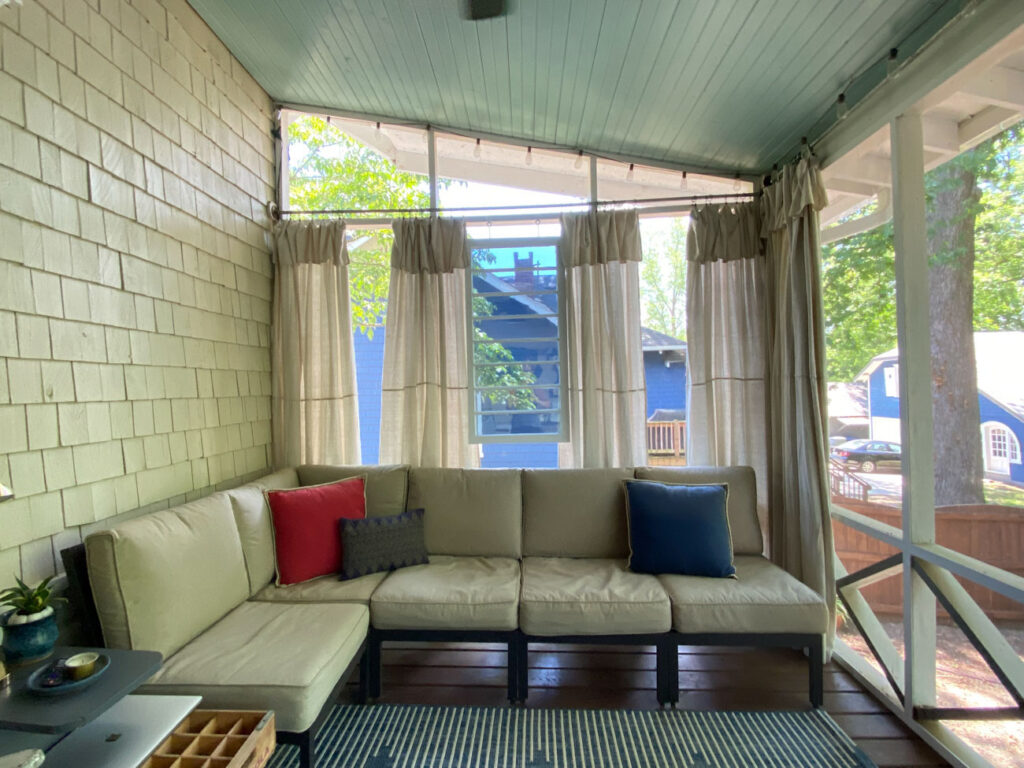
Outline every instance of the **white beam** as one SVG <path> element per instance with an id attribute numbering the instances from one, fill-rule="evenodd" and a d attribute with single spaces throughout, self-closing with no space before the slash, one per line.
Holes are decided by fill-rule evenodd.
<path id="1" fill-rule="evenodd" d="M 888 222 L 892 217 L 891 193 L 887 188 L 878 192 L 878 201 L 876 210 L 869 214 L 859 218 L 832 226 L 821 231 L 821 237 L 824 244 L 834 242 L 858 234 L 869 231 Z"/>
<path id="2" fill-rule="evenodd" d="M 974 60 L 1024 24 L 1024 3 L 1019 0 L 987 0 L 972 3 L 901 67 L 897 76 L 889 78 L 854 106 L 844 120 L 832 126 L 813 145 L 823 168 L 840 158 L 894 117 L 904 112 Z"/>
<path id="3" fill-rule="evenodd" d="M 958 125 L 955 120 L 931 115 L 922 115 L 924 149 L 931 151 L 940 152 L 952 156 L 959 153 L 960 147 Z"/>
<path id="4" fill-rule="evenodd" d="M 977 97 L 992 104 L 1019 111 L 1024 110 L 1024 72 L 1002 66 L 998 66 L 990 69 L 980 76 L 961 87 L 961 92 Z"/>
<path id="5" fill-rule="evenodd" d="M 989 106 L 970 118 L 961 122 L 958 127 L 958 133 L 961 145 L 967 147 L 973 146 L 998 133 L 1016 122 L 1020 119 L 1020 112 L 999 106 Z"/>
<path id="6" fill-rule="evenodd" d="M 891 123 L 895 262 L 901 439 L 904 457 L 902 506 L 904 569 L 905 705 L 910 712 L 916 706 L 930 706 L 935 704 L 936 626 L 935 598 L 921 578 L 913 570 L 909 544 L 934 544 L 935 534 L 929 297 L 927 237 L 925 206 L 923 131 L 920 113 L 913 112 L 897 116 Z"/>
<path id="7" fill-rule="evenodd" d="M 883 185 L 878 183 L 867 183 L 846 178 L 840 175 L 835 175 L 830 168 L 828 172 L 823 172 L 823 180 L 827 190 L 834 191 L 843 194 L 850 194 L 865 197 L 873 196 Z"/>
<path id="8" fill-rule="evenodd" d="M 877 187 L 891 185 L 892 170 L 888 159 L 875 154 L 870 154 L 857 157 L 846 157 L 830 166 L 828 170 L 829 177 L 834 179 L 838 178 L 857 181 Z"/>

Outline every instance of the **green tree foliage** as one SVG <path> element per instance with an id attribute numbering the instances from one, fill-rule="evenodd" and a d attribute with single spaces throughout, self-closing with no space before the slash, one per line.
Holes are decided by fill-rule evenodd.
<path id="1" fill-rule="evenodd" d="M 673 221 L 667 236 L 657 239 L 645 246 L 641 272 L 641 294 L 643 302 L 644 323 L 647 327 L 679 339 L 686 339 L 686 252 L 687 220 L 679 217 Z"/>
<path id="2" fill-rule="evenodd" d="M 289 128 L 290 208 L 302 210 L 413 208 L 429 206 L 429 182 L 425 177 L 399 170 L 390 160 L 355 140 L 322 117 L 305 114 L 291 122 Z M 368 336 L 372 335 L 374 326 L 384 324 L 390 271 L 390 254 L 393 237 L 390 227 L 372 232 L 362 233 L 349 244 L 351 261 L 350 284 L 353 325 Z"/>
<path id="3" fill-rule="evenodd" d="M 289 207 L 300 210 L 421 208 L 429 206 L 429 182 L 425 177 L 399 170 L 392 161 L 346 134 L 324 118 L 305 114 L 289 124 Z M 390 273 L 390 254 L 394 236 L 390 227 L 370 232 L 360 232 L 349 241 L 351 309 L 354 327 L 371 338 L 374 328 L 385 323 Z M 512 390 L 488 390 L 485 399 L 492 404 L 521 410 L 535 408 L 536 400 L 533 390 L 526 388 L 537 380 L 533 373 L 517 365 L 482 366 L 477 373 L 480 386 L 508 386 Z M 515 357 L 503 345 L 493 342 L 480 328 L 474 328 L 474 358 L 475 362 L 512 363 Z M 473 297 L 473 310 L 475 316 L 490 316 L 495 308 L 486 298 Z M 487 251 L 476 251 L 473 256 L 477 263 L 492 263 L 495 257 Z"/>
<path id="4" fill-rule="evenodd" d="M 976 330 L 1024 330 L 1024 148 L 1024 134 L 1019 124 L 949 162 L 968 165 L 976 174 L 981 194 L 976 207 L 973 323 Z M 891 223 L 823 247 L 823 296 L 828 354 L 828 376 L 831 381 L 849 381 L 876 355 L 896 346 L 896 323 L 893 231 Z M 933 199 L 948 176 L 929 171 L 926 180 L 928 196 Z M 931 255 L 933 265 L 952 256 L 941 252 Z M 873 211 L 873 203 L 850 215 L 855 218 Z"/>

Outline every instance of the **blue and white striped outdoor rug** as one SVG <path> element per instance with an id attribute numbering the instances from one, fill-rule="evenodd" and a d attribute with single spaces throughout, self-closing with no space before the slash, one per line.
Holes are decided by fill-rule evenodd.
<path id="1" fill-rule="evenodd" d="M 792 767 L 797 768 L 870 768 L 873 764 L 824 711 L 778 712 L 722 712 L 540 709 L 497 707 L 408 706 L 379 704 L 370 706 L 337 706 L 329 717 L 317 737 L 317 767 L 328 768 L 710 768 Z M 298 764 L 297 748 L 281 745 L 270 762 L 270 768 L 295 768 Z"/>

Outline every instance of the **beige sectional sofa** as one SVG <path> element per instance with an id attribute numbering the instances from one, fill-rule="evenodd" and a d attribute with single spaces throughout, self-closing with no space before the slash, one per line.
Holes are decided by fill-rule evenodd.
<path id="1" fill-rule="evenodd" d="M 532 641 L 655 645 L 658 651 L 658 701 L 678 701 L 677 647 L 681 644 L 780 645 L 808 649 L 812 704 L 821 704 L 822 641 L 829 615 L 821 597 L 764 558 L 756 514 L 753 470 L 743 467 L 724 468 L 560 470 L 485 470 L 304 466 L 277 472 L 255 482 L 184 505 L 140 517 L 88 537 L 84 546 L 89 584 L 106 646 L 159 650 L 165 659 L 162 669 L 146 684 L 145 692 L 201 694 L 207 707 L 275 709 L 281 741 L 299 743 L 304 765 L 313 764 L 313 734 L 350 672 L 361 662 L 361 693 L 372 698 L 380 694 L 380 648 L 383 641 L 411 639 L 503 642 L 508 648 L 509 700 L 527 699 L 528 646 Z M 428 563 L 342 582 L 332 575 L 288 587 L 275 587 L 273 532 L 263 490 L 321 483 L 364 474 L 368 517 L 423 507 Z M 629 551 L 623 481 L 635 478 L 681 483 L 728 483 L 728 508 L 738 579 L 635 574 L 626 567 Z"/>

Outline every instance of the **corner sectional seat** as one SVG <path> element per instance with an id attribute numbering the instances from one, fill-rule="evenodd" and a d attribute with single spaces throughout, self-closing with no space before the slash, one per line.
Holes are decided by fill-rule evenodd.
<path id="1" fill-rule="evenodd" d="M 611 643 L 656 646 L 658 655 L 658 700 L 666 704 L 678 700 L 677 648 L 681 644 L 780 645 L 809 651 L 811 703 L 821 705 L 822 641 L 829 617 L 822 597 L 762 556 L 763 543 L 755 509 L 754 472 L 748 467 L 555 470 L 467 470 L 377 466 L 355 467 L 302 466 L 282 470 L 246 485 L 167 510 L 144 515 L 88 537 L 84 545 L 85 569 L 106 646 L 157 650 L 165 657 L 162 668 L 143 688 L 144 693 L 201 694 L 205 706 L 275 710 L 281 741 L 299 743 L 303 765 L 313 764 L 313 735 L 344 681 L 359 663 L 361 696 L 376 697 L 380 692 L 380 647 L 387 640 L 504 642 L 508 648 L 509 699 L 526 700 L 528 647 L 531 642 Z M 263 491 L 324 483 L 364 475 L 367 516 L 380 517 L 422 507 L 429 563 L 342 581 L 333 575 L 290 586 L 276 587 L 272 520 Z M 727 509 L 735 556 L 736 580 L 631 572 L 623 481 L 635 478 L 685 484 L 723 483 L 728 486 Z"/>

